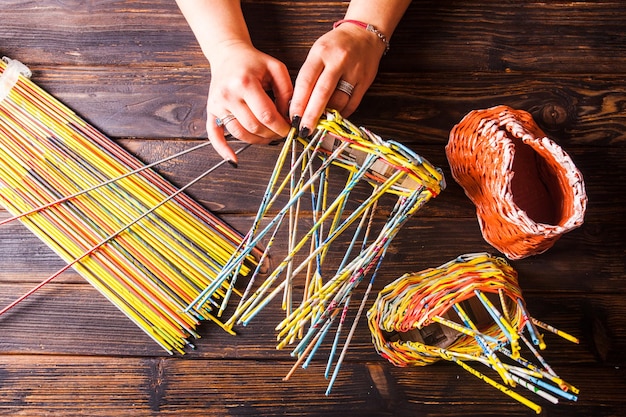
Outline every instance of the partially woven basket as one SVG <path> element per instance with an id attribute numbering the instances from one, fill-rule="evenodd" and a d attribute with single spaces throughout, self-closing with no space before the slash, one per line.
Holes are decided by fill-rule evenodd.
<path id="1" fill-rule="evenodd" d="M 467 355 L 478 357 L 485 353 L 474 337 L 460 333 L 436 322 L 435 316 L 442 317 L 462 323 L 458 318 L 449 318 L 454 314 L 453 305 L 476 298 L 476 290 L 497 295 L 502 294 L 511 327 L 517 332 L 522 332 L 524 325 L 524 314 L 516 301 L 523 298 L 517 279 L 517 272 L 502 258 L 494 257 L 485 253 L 462 255 L 438 268 L 430 268 L 417 273 L 406 274 L 386 286 L 379 294 L 374 304 L 368 312 L 368 321 L 374 345 L 378 353 L 396 366 L 424 366 L 443 359 L 449 360 L 459 353 L 463 358 Z M 496 339 L 502 343 L 510 342 L 495 321 L 490 321 L 479 329 L 482 334 Z"/>
<path id="2" fill-rule="evenodd" d="M 483 236 L 487 242 L 511 259 L 519 259 L 544 252 L 552 246 L 561 235 L 582 225 L 586 207 L 587 199 L 582 175 L 566 152 L 554 142 L 537 126 L 528 112 L 513 109 L 504 105 L 470 112 L 452 130 L 445 150 L 453 177 L 463 188 L 476 207 L 477 215 Z"/>
<path id="3" fill-rule="evenodd" d="M 378 353 L 396 366 L 423 366 L 442 359 L 456 363 L 473 375 L 539 413 L 542 408 L 513 390 L 515 386 L 520 386 L 555 404 L 559 401 L 557 396 L 575 401 L 579 390 L 561 379 L 539 354 L 538 350 L 546 347 L 538 327 L 555 333 L 577 344 L 576 338 L 535 319 L 527 311 L 517 280 L 517 274 L 504 258 L 491 256 L 485 252 L 461 256 L 439 267 L 405 275 L 383 288 L 367 315 L 373 342 Z M 503 383 L 497 381 L 466 363 L 476 362 L 499 375 Z M 537 359 L 536 364 L 528 360 L 529 353 Z"/>

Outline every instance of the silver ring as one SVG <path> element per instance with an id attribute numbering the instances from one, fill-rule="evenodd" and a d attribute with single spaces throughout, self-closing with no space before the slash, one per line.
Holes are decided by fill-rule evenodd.
<path id="1" fill-rule="evenodd" d="M 351 97 L 353 93 L 354 87 L 353 85 L 344 80 L 340 80 L 336 88 L 338 90 L 345 93 L 346 94 L 350 97 Z"/>
<path id="2" fill-rule="evenodd" d="M 216 118 L 215 120 L 215 124 L 219 127 L 224 127 L 230 122 L 236 118 L 235 116 L 231 114 L 228 114 L 222 118 Z"/>

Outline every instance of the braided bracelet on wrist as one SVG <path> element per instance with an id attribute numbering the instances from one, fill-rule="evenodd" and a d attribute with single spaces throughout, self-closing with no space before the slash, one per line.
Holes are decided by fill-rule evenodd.
<path id="1" fill-rule="evenodd" d="M 369 32 L 373 33 L 384 43 L 385 47 L 384 55 L 386 54 L 390 48 L 390 44 L 385 35 L 372 25 L 367 23 L 356 20 L 347 19 L 343 19 L 338 21 L 333 24 L 333 29 L 335 29 L 339 26 L 344 23 L 348 23 L 356 25 L 364 29 Z"/>

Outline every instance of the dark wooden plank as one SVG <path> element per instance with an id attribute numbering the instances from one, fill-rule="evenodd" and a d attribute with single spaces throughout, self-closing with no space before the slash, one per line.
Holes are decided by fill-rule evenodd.
<path id="1" fill-rule="evenodd" d="M 138 1 L 101 0 L 87 2 L 73 1 L 52 1 L 39 2 L 5 1 L 0 6 L 0 11 L 7 19 L 7 25 L 0 30 L 0 37 L 3 41 L 2 53 L 23 61 L 36 60 L 41 63 L 78 65 L 98 62 L 104 65 L 128 65 L 134 63 L 168 64 L 175 67 L 185 64 L 187 56 L 194 57 L 195 64 L 207 65 L 185 20 L 174 2 L 161 2 L 157 4 Z"/>
<path id="2" fill-rule="evenodd" d="M 457 123 L 471 110 L 487 108 L 501 104 L 530 112 L 537 123 L 550 137 L 566 148 L 577 145 L 624 146 L 623 129 L 619 126 L 624 120 L 620 96 L 624 90 L 619 84 L 621 76 L 615 76 L 610 74 L 597 76 L 544 73 L 511 73 L 499 74 L 480 72 L 418 74 L 414 73 L 394 74 L 382 72 L 372 86 L 354 117 L 360 122 L 373 127 L 385 136 L 401 138 L 404 142 L 414 140 L 423 143 L 446 143 L 452 126 Z"/>
<path id="3" fill-rule="evenodd" d="M 521 71 L 532 72 L 549 68 L 558 73 L 610 73 L 615 68 L 615 62 L 610 55 L 604 55 L 603 51 L 614 49 L 618 56 L 623 56 L 624 46 L 620 40 L 624 21 L 623 4 L 617 1 L 587 2 L 574 2 L 556 1 L 546 2 L 532 1 L 518 4 L 496 0 L 471 4 L 461 1 L 435 1 L 413 2 L 394 37 L 393 43 L 399 55 L 405 56 L 402 65 L 414 71 L 438 69 L 462 71 Z M 392 66 L 399 69 L 395 61 Z"/>
<path id="4" fill-rule="evenodd" d="M 256 146 L 251 150 L 243 152 L 240 156 L 239 168 L 235 170 L 227 166 L 215 171 L 187 192 L 212 211 L 223 214 L 236 213 L 240 214 L 255 212 L 259 205 L 279 152 L 279 147 Z M 609 218 L 620 223 L 626 213 L 626 207 L 621 204 L 626 183 L 626 154 L 624 148 L 594 147 L 564 147 L 583 174 L 588 197 L 587 221 L 592 221 Z M 421 217 L 475 217 L 475 208 L 451 175 L 443 145 L 425 145 L 414 139 L 407 138 L 406 145 L 436 166 L 443 170 L 447 185 L 445 190 L 417 213 Z M 179 187 L 187 183 L 218 162 L 220 158 L 209 147 L 157 166 L 156 170 Z M 146 163 L 152 163 L 196 144 L 198 142 L 136 140 L 138 139 L 118 141 L 128 150 Z M 331 192 L 336 193 L 344 178 L 340 171 L 336 171 L 336 182 Z M 361 195 L 369 191 L 370 187 L 363 187 Z"/>
<path id="5" fill-rule="evenodd" d="M 530 416 L 534 413 L 452 364 L 441 364 L 417 368 L 395 368 L 381 362 L 346 362 L 330 396 L 323 395 L 327 382 L 321 375 L 320 365 L 298 373 L 288 382 L 282 382 L 282 372 L 290 364 L 240 360 L 208 360 L 113 358 L 94 357 L 32 356 L 15 355 L 10 357 L 0 357 L 0 371 L 3 383 L 0 387 L 0 412 L 12 416 L 49 415 L 77 416 L 81 415 L 106 416 L 130 413 L 137 416 L 162 415 L 252 415 L 409 416 L 426 414 L 436 416 L 467 415 L 503 415 Z M 520 393 L 530 397 L 545 408 L 543 415 L 566 416 L 611 416 L 620 414 L 621 396 L 625 386 L 623 369 L 576 367 L 571 370 L 586 377 L 575 383 L 581 390 L 580 400 L 573 404 L 567 402 L 554 406 L 530 394 Z M 562 377 L 567 378 L 575 374 L 564 373 Z"/>
<path id="6" fill-rule="evenodd" d="M 469 5 L 462 1 L 425 1 L 412 3 L 393 38 L 391 51 L 383 61 L 382 68 L 386 71 L 541 71 L 550 68 L 556 72 L 583 73 L 611 73 L 616 68 L 624 68 L 624 45 L 621 39 L 626 20 L 620 1 L 579 2 L 525 2 L 523 7 L 513 3 L 490 0 Z M 50 0 L 42 2 L 3 1 L 0 10 L 7 23 L 0 29 L 3 53 L 38 64 L 75 65 L 90 63 L 97 65 L 124 65 L 140 63 L 176 67 L 182 65 L 208 65 L 174 2 L 165 2 L 159 5 L 137 1 L 58 2 Z M 342 17 L 346 7 L 346 1 L 308 1 L 244 1 L 244 10 L 256 46 L 284 60 L 294 71 L 302 63 L 311 44 L 321 35 L 332 28 L 332 23 Z"/>
<path id="7" fill-rule="evenodd" d="M 3 336 L 0 340 L 0 354 L 43 354 L 133 356 L 168 356 L 163 350 L 94 289 L 87 284 L 50 284 L 0 318 L 0 326 Z M 564 293 L 529 290 L 521 280 L 523 292 L 531 314 L 539 319 L 578 337 L 581 342 L 577 345 L 548 333 L 545 338 L 548 347 L 543 354 L 551 364 L 567 369 L 575 363 L 600 364 L 623 366 L 624 360 L 622 353 L 626 347 L 626 308 L 621 301 L 624 288 L 623 284 L 613 295 L 606 295 L 580 292 Z M 193 358 L 269 359 L 290 360 L 291 347 L 275 351 L 275 326 L 285 317 L 278 301 L 273 301 L 247 326 L 234 326 L 238 336 L 230 336 L 214 324 L 208 322 L 200 328 L 201 338 L 194 341 L 197 349 L 188 351 L 186 356 Z M 362 317 L 348 354 L 350 360 L 377 360 L 378 356 L 374 351 L 365 317 Z M 5 306 L 31 286 L 24 284 L 7 284 L 1 283 L 0 303 Z M 314 360 L 319 363 L 326 359 L 332 338 L 330 336 Z M 389 281 L 380 279 L 367 305 L 368 310 L 379 289 Z M 360 299 L 365 288 L 359 288 L 354 299 Z M 352 309 L 348 320 L 352 322 L 356 309 Z"/>
<path id="8" fill-rule="evenodd" d="M 405 73 L 401 74 L 381 73 L 364 99 L 360 108 L 350 119 L 383 136 L 407 143 L 446 144 L 452 127 L 470 111 L 502 104 L 531 112 L 537 122 L 548 135 L 567 149 L 576 145 L 624 146 L 624 116 L 620 105 L 626 99 L 621 75 L 578 76 L 570 75 L 534 74 L 531 78 L 521 73 L 508 74 L 474 73 Z M 140 66 L 129 71 L 120 67 L 56 67 L 31 65 L 34 72 L 33 80 L 106 134 L 113 137 L 178 138 L 206 138 L 206 95 L 208 91 L 209 73 L 203 68 L 168 69 Z"/>
<path id="9" fill-rule="evenodd" d="M 595 221 L 589 220 L 580 228 L 565 235 L 546 253 L 521 260 L 512 263 L 523 277 L 524 289 L 540 291 L 586 291 L 605 292 L 622 291 L 625 287 L 625 277 L 624 238 L 626 231 L 624 223 L 606 224 L 599 219 Z M 387 282 L 406 273 L 440 265 L 462 254 L 484 251 L 498 253 L 483 240 L 476 218 L 457 218 L 447 219 L 423 217 L 418 214 L 406 223 L 391 245 L 385 258 L 383 279 Z M 9 244 L 0 245 L 0 278 L 6 282 L 39 282 L 63 266 L 57 257 L 53 254 L 32 235 L 22 234 L 15 240 L 11 237 L 5 241 Z M 252 223 L 252 217 L 226 216 L 222 217 L 237 230 L 245 233 Z M 273 250 L 275 260 L 286 254 L 286 240 L 280 236 Z M 338 257 L 344 244 L 349 243 L 349 237 L 345 236 L 337 241 L 330 255 Z M 75 274 L 68 272 L 67 278 L 79 283 Z M 29 251 L 36 254 L 28 257 Z M 577 260 L 573 265 L 571 259 Z"/>

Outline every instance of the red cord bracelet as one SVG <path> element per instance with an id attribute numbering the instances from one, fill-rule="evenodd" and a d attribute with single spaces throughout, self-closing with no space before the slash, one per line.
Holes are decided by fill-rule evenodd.
<path id="1" fill-rule="evenodd" d="M 333 29 L 335 29 L 339 26 L 344 23 L 348 23 L 356 25 L 370 32 L 375 34 L 385 45 L 385 49 L 384 54 L 386 54 L 390 48 L 390 44 L 385 35 L 372 25 L 361 21 L 348 19 L 344 19 L 338 21 L 333 24 Z"/>

